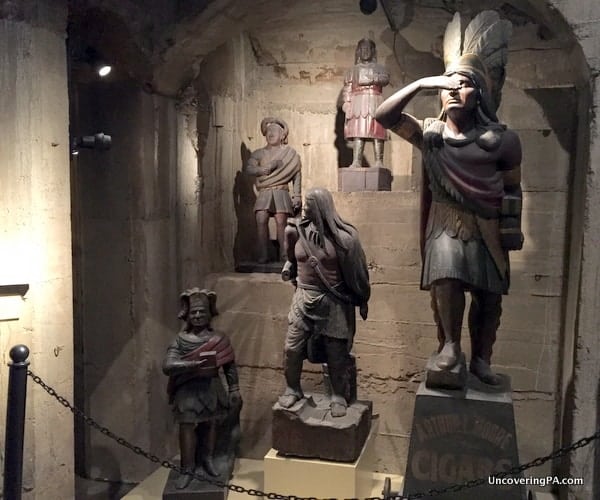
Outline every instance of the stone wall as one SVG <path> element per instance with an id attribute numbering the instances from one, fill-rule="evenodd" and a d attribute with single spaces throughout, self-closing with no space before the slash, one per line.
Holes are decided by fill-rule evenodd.
<path id="1" fill-rule="evenodd" d="M 75 110 L 72 128 L 74 135 L 87 135 L 102 131 L 113 136 L 110 151 L 81 150 L 74 163 L 73 176 L 74 235 L 76 280 L 75 284 L 76 314 L 75 343 L 77 354 L 75 369 L 78 382 L 75 393 L 76 404 L 101 424 L 146 450 L 172 456 L 177 448 L 165 390 L 166 379 L 161 370 L 162 357 L 177 325 L 179 283 L 176 264 L 178 247 L 175 200 L 176 178 L 176 141 L 177 119 L 173 100 L 151 95 L 129 80 L 118 79 L 92 83 L 73 81 Z M 153 469 L 153 464 L 143 459 L 134 459 L 130 451 L 78 421 L 76 455 L 79 474 L 96 479 L 140 481 Z"/>
<path id="2" fill-rule="evenodd" d="M 65 51 L 66 2 L 4 2 L 0 4 L 0 221 L 1 233 L 0 256 L 0 285 L 27 283 L 29 287 L 20 320 L 0 322 L 0 351 L 2 355 L 0 374 L 0 414 L 5 418 L 9 349 L 19 342 L 30 348 L 30 368 L 69 400 L 73 396 L 72 286 L 69 157 L 67 74 Z M 73 415 L 28 379 L 23 486 L 25 499 L 73 498 Z"/>
<path id="3" fill-rule="evenodd" d="M 574 225 L 574 247 L 572 254 L 581 263 L 580 274 L 581 278 L 574 291 L 577 298 L 573 313 L 576 319 L 573 338 L 569 339 L 571 350 L 566 351 L 573 369 L 565 374 L 568 383 L 566 400 L 568 417 L 565 429 L 565 440 L 569 442 L 594 433 L 600 425 L 600 338 L 598 334 L 600 327 L 600 319 L 598 303 L 598 276 L 600 272 L 600 256 L 598 252 L 600 229 L 598 212 L 600 208 L 600 190 L 598 184 L 598 163 L 596 159 L 600 157 L 600 133 L 595 112 L 600 101 L 600 82 L 598 78 L 600 71 L 600 3 L 591 1 L 574 1 L 554 0 L 551 5 L 559 10 L 571 27 L 581 47 L 590 71 L 589 88 L 592 104 L 588 109 L 579 109 L 579 115 L 583 122 L 580 131 L 580 138 L 590 140 L 581 150 L 581 161 L 585 171 L 585 177 L 577 186 L 576 194 L 581 200 L 575 207 L 575 214 L 579 216 Z M 563 492 L 563 498 L 567 498 L 586 499 L 596 498 L 600 493 L 600 454 L 596 445 L 595 451 L 592 447 L 584 448 L 571 455 L 567 467 L 571 476 L 589 478 L 583 487 L 573 487 Z"/>

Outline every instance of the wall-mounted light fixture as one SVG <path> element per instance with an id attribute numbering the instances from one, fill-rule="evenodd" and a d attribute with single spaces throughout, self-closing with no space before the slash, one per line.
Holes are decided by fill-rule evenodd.
<path id="1" fill-rule="evenodd" d="M 89 149 L 101 151 L 110 149 L 112 142 L 111 136 L 100 132 L 93 135 L 84 136 L 72 138 L 71 143 L 71 151 L 72 155 L 78 155 L 80 149 Z"/>
<path id="2" fill-rule="evenodd" d="M 29 288 L 29 284 L 11 284 L 9 285 L 0 285 L 0 321 L 18 320 L 20 318 L 24 301 L 24 297 Z"/>

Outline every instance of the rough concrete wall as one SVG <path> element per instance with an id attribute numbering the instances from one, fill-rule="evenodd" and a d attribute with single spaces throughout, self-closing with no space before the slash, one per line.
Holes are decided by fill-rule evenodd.
<path id="1" fill-rule="evenodd" d="M 258 127 L 262 116 L 279 115 L 290 124 L 289 142 L 303 157 L 303 188 L 319 185 L 337 190 L 337 168 L 345 146 L 336 136 L 339 94 L 345 70 L 352 65 L 356 41 L 371 31 L 378 47 L 379 61 L 387 65 L 393 77 L 387 94 L 409 80 L 442 70 L 438 44 L 451 13 L 441 9 L 416 7 L 394 40 L 381 9 L 367 18 L 344 2 L 328 2 L 326 10 L 306 2 L 272 14 L 257 28 L 247 25 L 247 32 L 205 57 L 197 87 L 201 87 L 204 118 L 195 122 L 204 137 L 198 149 L 198 165 L 221 178 L 205 180 L 211 186 L 203 214 L 222 230 L 206 256 L 215 271 L 231 269 L 241 232 L 251 226 L 252 194 L 239 197 L 240 169 L 247 153 L 265 144 Z M 549 38 L 539 38 L 539 28 L 528 22 L 516 25 L 500 117 L 521 135 L 524 153 L 523 168 L 525 249 L 513 255 L 512 289 L 504 304 L 505 311 L 494 358 L 499 370 L 512 375 L 521 459 L 528 460 L 548 452 L 560 442 L 555 430 L 560 374 L 559 352 L 563 334 L 567 217 L 573 168 L 575 110 L 581 77 L 577 51 L 563 32 Z M 427 294 L 418 291 L 420 266 L 417 242 L 419 155 L 396 136 L 386 146 L 386 161 L 394 172 L 393 191 L 367 197 L 338 195 L 341 213 L 358 225 L 371 263 L 374 286 L 372 313 L 356 340 L 362 390 L 376 402 L 376 410 L 381 412 L 378 470 L 394 472 L 403 471 L 412 416 L 413 395 L 427 356 L 433 351 L 435 334 Z M 244 277 L 226 277 L 226 284 L 210 279 L 222 292 L 222 308 L 232 305 L 234 315 L 243 310 L 246 316 L 218 320 L 228 332 L 241 327 L 249 332 L 241 344 L 243 377 L 250 395 L 244 413 L 247 440 L 243 450 L 250 456 L 260 457 L 268 443 L 269 406 L 280 388 L 272 371 L 279 370 L 288 294 L 267 279 L 258 281 L 266 297 L 258 303 L 245 295 L 257 285 L 253 276 L 244 289 Z M 435 95 L 416 98 L 410 110 L 419 116 L 434 116 L 438 109 Z M 555 102 L 571 103 L 556 113 Z M 551 464 L 531 474 L 546 474 Z"/>
<path id="2" fill-rule="evenodd" d="M 112 136 L 113 144 L 110 151 L 81 151 L 74 167 L 74 181 L 77 185 L 74 202 L 78 215 L 76 228 L 77 318 L 76 342 L 79 352 L 77 369 L 83 374 L 77 393 L 77 401 L 90 416 L 119 435 L 151 452 L 169 455 L 175 451 L 174 440 L 168 439 L 172 428 L 160 364 L 176 327 L 178 287 L 176 264 L 177 244 L 175 219 L 176 159 L 176 139 L 177 122 L 173 101 L 145 93 L 136 85 L 125 80 L 78 86 L 75 92 L 78 108 L 75 134 L 80 135 L 104 131 Z M 154 468 L 151 463 L 87 427 L 79 427 L 78 432 L 83 433 L 77 452 L 83 473 L 93 478 L 139 482 Z"/>
<path id="3" fill-rule="evenodd" d="M 38 2 L 0 2 L 0 135 L 2 139 L 0 150 L 0 170 L 1 284 L 29 283 L 30 287 L 20 321 L 0 322 L 0 349 L 2 353 L 2 368 L 0 372 L 0 414 L 5 415 L 8 353 L 13 344 L 24 343 L 30 347 L 31 369 L 64 396 L 71 400 L 73 390 L 72 289 L 67 75 L 64 36 L 66 22 L 66 2 Z M 24 499 L 73 498 L 73 415 L 29 380 L 25 445 L 24 482 Z"/>
<path id="4" fill-rule="evenodd" d="M 598 429 L 600 422 L 600 338 L 597 333 L 600 329 L 600 305 L 598 301 L 599 294 L 600 256 L 598 249 L 600 242 L 600 187 L 598 183 L 598 159 L 600 155 L 600 132 L 595 111 L 600 103 L 600 83 L 598 77 L 600 73 L 600 3 L 591 0 L 571 1 L 553 0 L 552 4 L 560 11 L 571 26 L 581 46 L 590 69 L 592 101 L 590 120 L 589 147 L 585 183 L 582 193 L 584 198 L 583 218 L 578 221 L 582 227 L 581 252 L 581 277 L 578 299 L 573 378 L 572 420 L 571 435 L 574 440 L 591 434 Z M 571 456 L 569 470 L 571 475 L 587 478 L 586 484 L 580 488 L 570 488 L 568 498 L 587 500 L 597 498 L 600 493 L 600 457 L 596 448 L 589 446 Z"/>

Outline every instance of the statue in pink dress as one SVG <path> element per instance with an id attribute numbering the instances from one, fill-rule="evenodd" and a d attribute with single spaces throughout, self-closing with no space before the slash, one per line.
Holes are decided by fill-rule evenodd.
<path id="1" fill-rule="evenodd" d="M 347 73 L 344 84 L 343 96 L 344 102 L 342 108 L 346 116 L 344 130 L 344 138 L 354 141 L 352 167 L 362 167 L 365 140 L 374 141 L 375 167 L 383 167 L 384 142 L 386 138 L 386 129 L 375 120 L 375 111 L 383 101 L 382 88 L 389 84 L 389 74 L 384 67 L 377 63 L 375 43 L 369 39 L 361 39 L 357 45 L 354 67 Z"/>

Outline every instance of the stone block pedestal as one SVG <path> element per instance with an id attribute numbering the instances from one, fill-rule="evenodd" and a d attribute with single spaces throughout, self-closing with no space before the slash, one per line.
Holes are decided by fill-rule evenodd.
<path id="1" fill-rule="evenodd" d="M 330 411 L 330 400 L 328 396 L 317 394 L 307 394 L 304 398 L 288 409 L 281 407 L 277 402 L 273 408 L 273 419 L 272 438 L 273 448 L 283 455 L 307 458 L 314 458 L 344 462 L 354 462 L 359 456 L 370 431 L 372 412 L 372 406 L 370 402 L 356 401 L 348 406 L 346 415 L 342 417 L 332 417 Z"/>
<path id="2" fill-rule="evenodd" d="M 344 192 L 369 191 L 391 191 L 392 175 L 389 169 L 382 167 L 348 167 L 338 169 L 338 190 Z"/>

